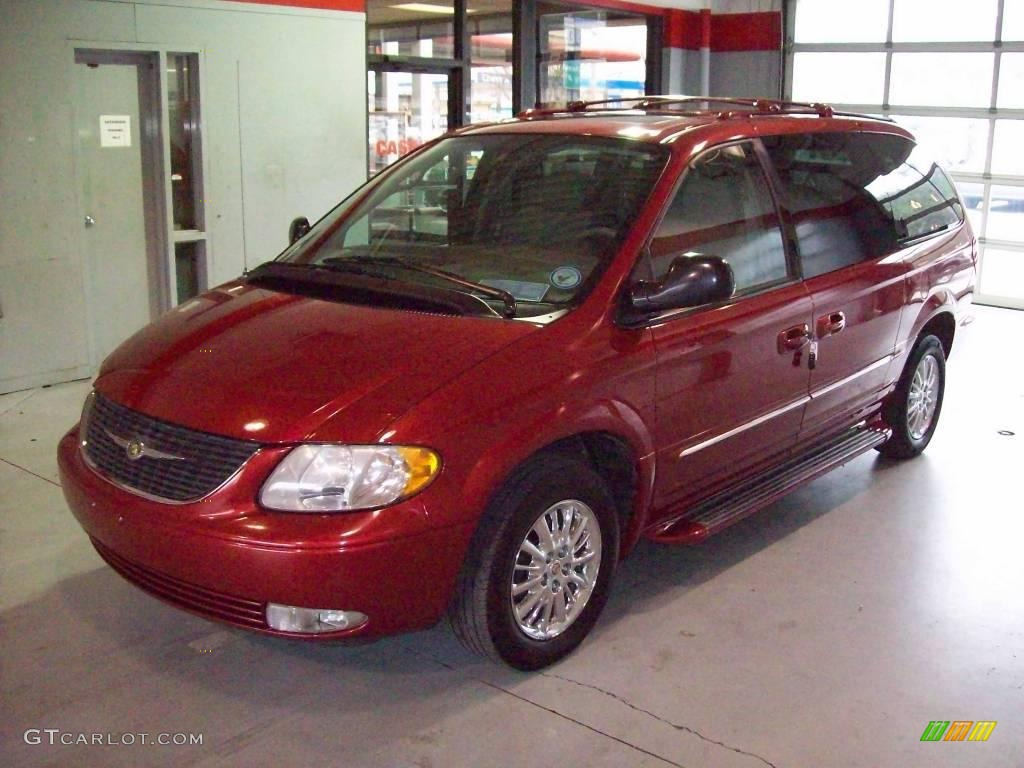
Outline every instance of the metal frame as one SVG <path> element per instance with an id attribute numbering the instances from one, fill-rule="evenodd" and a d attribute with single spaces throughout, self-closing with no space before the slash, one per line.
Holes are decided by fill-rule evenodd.
<path id="1" fill-rule="evenodd" d="M 538 67 L 538 35 L 536 3 L 531 0 L 513 0 L 513 113 L 517 114 L 527 108 L 537 105 Z"/>
<path id="2" fill-rule="evenodd" d="M 142 143 L 144 202 L 147 219 L 147 247 L 150 301 L 155 316 L 177 305 L 176 268 L 174 246 L 176 242 L 192 240 L 202 243 L 199 271 L 200 290 L 207 288 L 213 255 L 209 234 L 205 228 L 204 185 L 210 174 L 206 140 L 205 122 L 202 118 L 201 94 L 205 92 L 205 50 L 190 44 L 176 45 L 69 39 L 63 45 L 70 72 L 75 73 L 76 55 L 93 51 L 113 58 L 123 54 L 127 65 L 134 58 L 152 56 L 157 72 L 140 96 L 140 135 Z M 196 167 L 198 187 L 196 204 L 197 221 L 204 221 L 204 229 L 178 233 L 174 230 L 170 173 L 169 108 L 167 97 L 167 66 L 169 54 L 195 55 L 199 71 L 194 75 L 197 95 L 197 138 L 199 161 Z M 91 277 L 86 276 L 85 301 L 88 326 L 87 343 L 91 365 L 96 367 L 95 316 L 95 301 L 89 286 Z M 76 195 L 80 195 L 81 173 L 77 141 L 73 141 Z M 85 253 L 84 233 L 79 227 L 75 239 L 79 253 Z M 163 222 L 163 226 L 153 232 L 149 226 L 151 220 Z M 70 103 L 77 104 L 75 93 L 68 93 Z M 68 82 L 75 83 L 73 75 Z"/>
<path id="3" fill-rule="evenodd" d="M 449 59 L 390 55 L 366 54 L 366 68 L 368 72 L 400 72 L 444 74 L 448 76 L 449 90 L 448 126 L 450 130 L 468 124 L 471 104 L 471 32 L 467 12 L 467 0 L 453 0 L 453 57 Z M 536 105 L 539 91 L 538 44 L 538 0 L 512 0 L 512 45 L 513 115 Z M 662 90 L 663 17 L 629 10 L 646 19 L 648 31 L 647 39 L 645 89 L 648 94 Z M 568 10 L 616 11 L 609 8 L 568 0 L 550 0 L 550 4 L 563 6 Z M 393 26 L 405 26 L 409 23 L 397 23 Z M 369 138 L 369 127 L 367 123 L 367 143 Z"/>
<path id="4" fill-rule="evenodd" d="M 646 94 L 653 94 L 662 90 L 662 60 L 664 25 L 664 18 L 655 14 L 646 13 L 638 9 L 630 9 L 625 6 L 619 7 L 594 5 L 582 0 L 513 0 L 514 16 L 516 7 L 529 6 L 528 13 L 532 18 L 529 28 L 533 29 L 532 40 L 532 59 L 533 65 L 530 80 L 533 84 L 532 101 L 522 101 L 536 107 L 541 89 L 540 84 L 539 15 L 536 6 L 542 2 L 546 6 L 565 8 L 566 12 L 585 11 L 631 14 L 645 19 L 647 28 L 646 65 L 644 88 Z M 518 48 L 521 40 L 527 39 L 514 37 L 513 48 Z M 522 109 L 517 109 L 514 101 L 514 113 L 518 114 Z"/>
<path id="5" fill-rule="evenodd" d="M 166 224 L 171 234 L 171 242 L 168 255 L 168 264 L 167 309 L 182 303 L 177 292 L 177 271 L 175 246 L 180 243 L 196 243 L 198 248 L 197 263 L 197 280 L 200 293 L 209 286 L 210 260 L 209 236 L 206 224 L 205 181 L 208 176 L 203 127 L 203 74 L 202 51 L 198 49 L 167 48 L 160 52 L 161 100 L 161 115 L 163 135 L 169 139 L 163 142 L 165 177 L 164 191 Z M 168 68 L 170 55 L 184 55 L 194 57 L 197 67 L 189 73 L 190 85 L 194 94 L 193 121 L 193 168 L 197 178 L 193 181 L 196 230 L 174 230 L 173 211 L 173 193 L 170 169 L 170 112 L 168 98 Z"/>
<path id="6" fill-rule="evenodd" d="M 889 0 L 885 41 L 877 43 L 800 43 L 795 41 L 796 15 L 800 0 L 786 0 L 783 89 L 787 99 L 792 97 L 793 74 L 795 54 L 807 52 L 839 53 L 858 52 L 886 54 L 882 104 L 835 103 L 837 110 L 848 110 L 888 116 L 973 118 L 988 121 L 988 130 L 985 163 L 981 173 L 956 171 L 949 173 L 956 182 L 980 184 L 983 188 L 982 221 L 977 233 L 981 250 L 979 273 L 983 272 L 985 250 L 990 247 L 1019 253 L 1024 261 L 1024 243 L 987 238 L 988 217 L 992 186 L 1024 186 L 1024 176 L 993 174 L 992 157 L 997 120 L 1024 120 L 1024 109 L 998 107 L 998 92 L 1002 53 L 1024 53 L 1024 41 L 1002 41 L 1004 11 L 1007 0 L 998 0 L 994 36 L 992 42 L 927 42 L 901 43 L 892 41 L 895 4 L 898 0 Z M 994 61 L 990 98 L 987 107 L 941 107 L 892 105 L 890 101 L 892 58 L 895 53 L 929 53 L 954 53 L 973 52 L 993 54 Z M 979 293 L 974 298 L 979 303 L 1024 309 L 1024 298 Z"/>
<path id="7" fill-rule="evenodd" d="M 449 131 L 463 126 L 467 122 L 470 104 L 470 31 L 467 22 L 467 0 L 453 0 L 453 58 L 375 54 L 370 54 L 368 45 L 365 54 L 367 73 L 397 72 L 444 75 L 448 77 L 448 102 L 447 127 Z M 365 124 L 365 144 L 369 147 L 370 123 L 368 119 Z M 367 152 L 367 177 L 370 170 L 370 154 Z M 371 26 L 367 16 L 366 27 Z"/>

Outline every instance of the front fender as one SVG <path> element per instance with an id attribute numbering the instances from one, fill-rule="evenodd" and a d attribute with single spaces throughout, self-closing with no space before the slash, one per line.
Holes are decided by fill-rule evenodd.
<path id="1" fill-rule="evenodd" d="M 639 526 L 645 518 L 654 478 L 654 436 L 656 355 L 650 330 L 622 330 L 602 318 L 580 310 L 513 343 L 445 384 L 397 419 L 379 439 L 386 442 L 428 445 L 438 451 L 444 464 L 435 489 L 445 493 L 442 502 L 431 510 L 435 526 L 475 523 L 510 474 L 532 455 L 558 441 L 588 432 L 608 433 L 629 446 L 640 481 L 631 522 Z"/>
<path id="2" fill-rule="evenodd" d="M 642 415 L 627 403 L 615 400 L 603 400 L 592 403 L 564 404 L 549 412 L 537 414 L 531 419 L 499 433 L 499 439 L 479 456 L 466 477 L 463 489 L 464 497 L 476 505 L 481 512 L 515 468 L 531 457 L 558 442 L 587 433 L 605 433 L 619 439 L 628 445 L 633 455 L 637 480 L 630 523 L 623 537 L 622 550 L 625 554 L 636 542 L 645 524 L 653 493 L 656 465 L 653 437 Z"/>

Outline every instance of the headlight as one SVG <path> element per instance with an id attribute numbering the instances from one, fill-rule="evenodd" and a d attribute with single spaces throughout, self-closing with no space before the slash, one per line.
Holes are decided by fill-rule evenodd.
<path id="1" fill-rule="evenodd" d="M 265 507 L 276 510 L 315 513 L 366 509 L 386 506 L 409 497 L 427 486 L 440 469 L 440 460 L 437 454 L 427 448 L 383 445 L 352 446 L 329 444 L 301 445 L 292 450 L 276 468 L 265 483 L 260 494 L 260 503 Z"/>

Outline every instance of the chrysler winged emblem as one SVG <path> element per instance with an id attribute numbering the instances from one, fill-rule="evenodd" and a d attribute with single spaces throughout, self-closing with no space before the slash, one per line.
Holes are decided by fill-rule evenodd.
<path id="1" fill-rule="evenodd" d="M 107 435 L 115 444 L 124 449 L 128 459 L 134 461 L 144 457 L 161 460 L 185 460 L 185 456 L 180 456 L 164 452 L 148 446 L 139 438 L 126 439 L 108 430 L 104 430 Z"/>

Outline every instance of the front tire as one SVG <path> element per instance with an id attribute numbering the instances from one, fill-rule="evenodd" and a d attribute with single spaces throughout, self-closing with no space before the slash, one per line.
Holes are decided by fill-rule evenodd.
<path id="1" fill-rule="evenodd" d="M 608 598 L 619 550 L 619 528 L 614 502 L 602 481 L 586 463 L 554 453 L 535 457 L 517 471 L 488 507 L 471 544 L 449 613 L 449 621 L 457 637 L 468 649 L 525 671 L 543 668 L 571 653 L 591 630 Z"/>
<path id="2" fill-rule="evenodd" d="M 916 457 L 927 447 L 936 429 L 943 401 L 945 380 L 945 354 L 940 340 L 933 334 L 920 339 L 913 349 L 898 385 L 885 409 L 885 419 L 892 432 L 892 437 L 878 448 L 882 454 L 891 458 L 906 459 Z"/>

